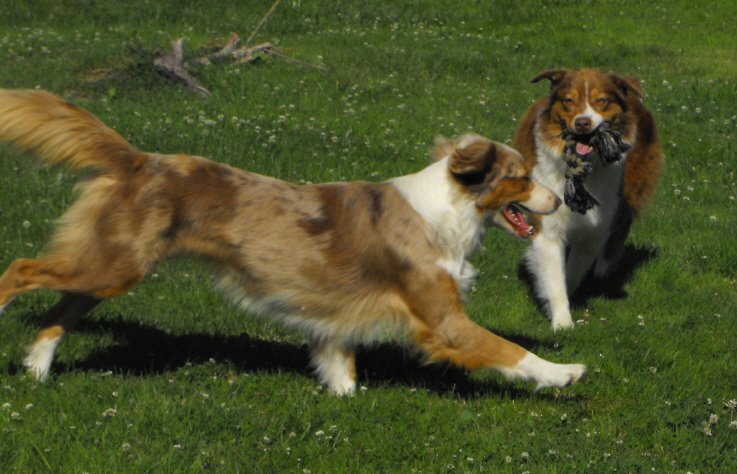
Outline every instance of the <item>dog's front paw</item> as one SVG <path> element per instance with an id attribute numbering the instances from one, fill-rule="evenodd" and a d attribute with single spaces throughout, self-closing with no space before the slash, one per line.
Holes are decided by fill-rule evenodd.
<path id="1" fill-rule="evenodd" d="M 574 323 L 570 314 L 559 317 L 552 317 L 552 327 L 553 331 L 557 331 L 562 330 L 571 329 L 574 327 Z"/>
<path id="2" fill-rule="evenodd" d="M 333 395 L 340 396 L 351 396 L 355 394 L 356 388 L 356 384 L 354 380 L 345 379 L 347 380 L 336 381 L 332 381 L 328 385 L 328 392 Z"/>
<path id="3" fill-rule="evenodd" d="M 536 388 L 536 390 L 549 387 L 562 387 L 576 383 L 586 372 L 586 365 L 580 364 L 558 364 L 548 363 L 552 365 L 538 381 Z"/>
<path id="4" fill-rule="evenodd" d="M 577 382 L 586 372 L 586 366 L 582 364 L 557 364 L 543 359 L 531 353 L 527 353 L 514 367 L 502 367 L 498 369 L 510 379 L 518 379 L 535 381 L 537 383 L 536 390 L 548 387 L 563 387 Z"/>

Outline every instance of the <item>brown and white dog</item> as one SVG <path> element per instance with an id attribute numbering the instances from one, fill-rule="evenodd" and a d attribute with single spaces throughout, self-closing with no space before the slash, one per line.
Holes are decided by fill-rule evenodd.
<path id="1" fill-rule="evenodd" d="M 0 91 L 0 139 L 50 162 L 98 170 L 79 185 L 79 198 L 63 216 L 46 254 L 37 259 L 17 258 L 0 278 L 0 308 L 25 291 L 45 288 L 62 293 L 61 299 L 44 317 L 43 326 L 24 363 L 40 380 L 47 376 L 57 344 L 82 316 L 104 299 L 129 291 L 167 257 L 187 252 L 213 262 L 223 289 L 244 308 L 273 317 L 305 331 L 311 343 L 311 358 L 320 379 L 334 394 L 352 393 L 356 386 L 354 355 L 357 344 L 387 333 L 405 337 L 415 344 L 430 362 L 446 360 L 469 369 L 494 368 L 511 378 L 535 381 L 538 387 L 563 386 L 577 381 L 585 372 L 583 364 L 560 365 L 547 361 L 471 322 L 461 307 L 461 296 L 474 272 L 465 260 L 490 222 L 521 238 L 532 232 L 520 209 L 542 214 L 552 213 L 561 203 L 552 192 L 530 178 L 530 169 L 514 150 L 473 134 L 437 144 L 438 160 L 422 171 L 381 183 L 355 182 L 300 186 L 184 154 L 165 155 L 140 152 L 88 112 L 42 91 Z"/>
<path id="2" fill-rule="evenodd" d="M 514 143 L 532 169 L 532 177 L 553 191 L 566 202 L 555 213 L 531 219 L 538 231 L 526 255 L 527 266 L 533 276 L 537 294 L 543 303 L 555 330 L 573 325 L 568 298 L 578 287 L 592 266 L 595 277 L 604 277 L 615 267 L 621 256 L 633 218 L 639 216 L 654 193 L 661 173 L 663 159 L 654 119 L 642 104 L 643 94 L 636 79 L 591 69 L 544 71 L 532 79 L 532 84 L 547 78 L 551 84 L 550 92 L 531 106 L 517 127 Z"/>

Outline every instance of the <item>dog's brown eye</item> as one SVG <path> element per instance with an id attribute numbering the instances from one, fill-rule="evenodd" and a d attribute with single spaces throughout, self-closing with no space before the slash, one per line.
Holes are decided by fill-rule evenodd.
<path id="1" fill-rule="evenodd" d="M 596 99 L 596 102 L 602 104 L 606 102 L 607 101 L 606 98 L 601 97 Z"/>
<path id="2" fill-rule="evenodd" d="M 570 97 L 566 97 L 564 100 L 565 103 L 568 104 L 572 104 L 574 103 L 574 99 Z"/>

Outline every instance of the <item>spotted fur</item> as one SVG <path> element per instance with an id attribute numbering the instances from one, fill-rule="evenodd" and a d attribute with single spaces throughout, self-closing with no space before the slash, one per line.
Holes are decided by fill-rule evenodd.
<path id="1" fill-rule="evenodd" d="M 352 393 L 356 386 L 355 353 L 357 344 L 390 335 L 413 343 L 429 361 L 447 360 L 469 369 L 494 368 L 513 378 L 532 379 L 539 386 L 560 386 L 577 381 L 586 369 L 581 365 L 558 365 L 532 357 L 525 349 L 490 332 L 471 321 L 461 307 L 461 296 L 474 272 L 466 260 L 488 224 L 494 224 L 521 238 L 530 230 L 519 210 L 548 214 L 561 204 L 553 193 L 530 178 L 530 169 L 515 151 L 474 134 L 437 144 L 441 157 L 421 172 L 381 183 L 357 182 L 300 186 L 189 155 L 165 155 L 140 152 L 89 113 L 51 94 L 39 91 L 0 91 L 0 139 L 47 162 L 97 170 L 79 185 L 79 197 L 61 218 L 47 253 L 36 259 L 20 258 L 12 262 L 0 279 L 0 308 L 27 291 L 41 289 L 61 292 L 61 300 L 47 312 L 36 341 L 30 346 L 26 366 L 40 379 L 47 377 L 56 347 L 65 333 L 102 300 L 130 291 L 168 257 L 186 252 L 213 263 L 222 289 L 241 307 L 303 330 L 311 344 L 311 358 L 319 378 L 334 394 Z"/>

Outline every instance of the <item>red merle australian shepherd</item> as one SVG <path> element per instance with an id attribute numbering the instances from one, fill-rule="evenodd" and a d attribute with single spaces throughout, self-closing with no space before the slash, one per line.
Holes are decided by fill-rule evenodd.
<path id="1" fill-rule="evenodd" d="M 551 363 L 473 323 L 464 312 L 460 299 L 474 273 L 466 260 L 489 223 L 522 238 L 532 233 L 521 210 L 547 215 L 557 209 L 561 200 L 530 176 L 530 168 L 514 150 L 473 134 L 436 144 L 436 161 L 420 172 L 381 183 L 355 182 L 300 186 L 185 154 L 167 155 L 140 152 L 88 112 L 42 91 L 0 91 L 0 139 L 19 151 L 35 153 L 42 161 L 95 170 L 89 178 L 78 185 L 79 198 L 61 218 L 47 252 L 37 259 L 20 258 L 12 262 L 0 279 L 0 310 L 27 290 L 45 289 L 60 292 L 61 300 L 47 312 L 36 340 L 30 347 L 24 364 L 41 380 L 47 375 L 58 343 L 66 332 L 102 300 L 130 291 L 168 257 L 184 253 L 197 255 L 214 264 L 222 289 L 244 308 L 304 330 L 311 344 L 311 361 L 321 382 L 336 394 L 353 393 L 356 386 L 355 351 L 358 344 L 389 332 L 415 345 L 429 362 L 445 360 L 469 369 L 494 368 L 510 378 L 534 381 L 538 388 L 563 386 L 577 381 L 585 372 L 584 365 Z"/>

